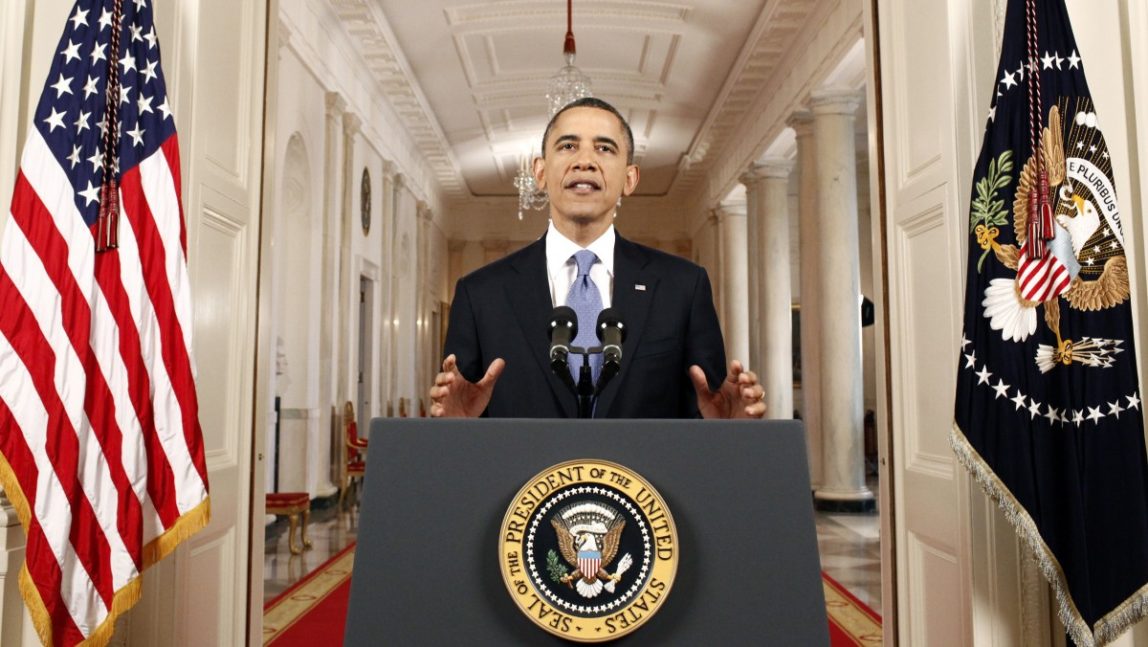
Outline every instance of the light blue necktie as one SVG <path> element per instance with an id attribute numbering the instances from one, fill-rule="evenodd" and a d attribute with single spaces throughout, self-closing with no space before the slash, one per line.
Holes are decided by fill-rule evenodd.
<path id="1" fill-rule="evenodd" d="M 590 269 L 599 258 L 590 250 L 581 250 L 573 255 L 578 273 L 567 294 L 566 305 L 573 309 L 577 315 L 578 325 L 578 333 L 572 344 L 584 348 L 597 345 L 596 325 L 599 314 L 603 308 L 602 300 L 598 288 L 589 275 Z M 589 357 L 592 379 L 596 385 L 602 363 L 602 353 L 595 353 Z M 580 369 L 583 363 L 583 356 L 579 354 L 572 354 L 569 365 L 575 384 L 578 383 Z"/>

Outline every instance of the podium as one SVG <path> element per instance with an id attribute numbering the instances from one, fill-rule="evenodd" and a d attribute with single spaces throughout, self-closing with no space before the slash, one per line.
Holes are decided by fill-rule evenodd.
<path id="1" fill-rule="evenodd" d="M 557 420 L 451 420 L 376 418 L 370 424 L 370 445 L 345 637 L 345 645 L 560 645 L 569 643 L 540 629 L 517 608 L 501 578 L 498 549 L 500 523 L 515 494 L 534 474 L 564 461 L 591 458 L 619 463 L 642 476 L 658 490 L 670 510 L 678 531 L 680 554 L 676 577 L 662 609 L 637 630 L 617 642 L 629 645 L 829 645 L 803 430 L 799 421 Z"/>

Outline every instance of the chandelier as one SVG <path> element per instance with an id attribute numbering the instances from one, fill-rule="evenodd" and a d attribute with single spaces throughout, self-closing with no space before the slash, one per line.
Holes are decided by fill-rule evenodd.
<path id="1" fill-rule="evenodd" d="M 563 52 L 566 63 L 551 79 L 546 97 L 548 105 L 548 120 L 566 105 L 579 99 L 591 96 L 590 80 L 575 64 L 576 49 L 574 35 L 572 29 L 572 0 L 567 0 L 567 30 L 564 41 Z M 539 188 L 533 176 L 529 158 L 521 164 L 514 183 L 519 193 L 518 219 L 523 220 L 523 210 L 541 210 L 546 206 L 548 198 L 544 190 Z"/>

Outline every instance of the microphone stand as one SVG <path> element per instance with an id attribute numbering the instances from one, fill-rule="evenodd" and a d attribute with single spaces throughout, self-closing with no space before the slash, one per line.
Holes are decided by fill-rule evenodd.
<path id="1" fill-rule="evenodd" d="M 602 353 L 602 347 L 583 348 L 570 346 L 569 353 L 582 355 L 583 359 L 579 372 L 579 377 L 576 385 L 570 374 L 568 365 L 565 361 L 552 363 L 551 367 L 553 372 L 574 392 L 578 400 L 578 417 L 586 419 L 592 418 L 594 402 L 611 380 L 618 372 L 618 365 L 611 363 L 604 363 L 601 370 L 597 384 L 594 384 L 589 360 L 589 356 L 594 353 Z"/>

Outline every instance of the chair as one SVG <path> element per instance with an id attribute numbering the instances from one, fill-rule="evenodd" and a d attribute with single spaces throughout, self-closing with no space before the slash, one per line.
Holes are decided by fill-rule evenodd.
<path id="1" fill-rule="evenodd" d="M 289 517 L 289 529 L 288 546 L 291 554 L 297 555 L 312 547 L 312 542 L 307 536 L 310 508 L 310 498 L 307 492 L 274 492 L 266 494 L 266 512 L 270 514 Z M 297 547 L 295 539 L 300 513 L 302 513 L 302 545 Z"/>
<path id="2" fill-rule="evenodd" d="M 342 476 L 340 486 L 339 510 L 343 510 L 344 499 L 354 479 L 362 479 L 365 472 L 365 461 L 368 444 L 368 440 L 359 438 L 353 403 L 348 401 L 344 403 L 343 418 L 343 440 L 344 457 L 342 461 Z"/>

